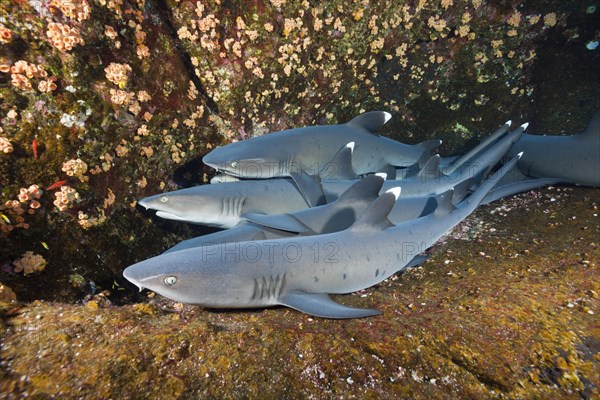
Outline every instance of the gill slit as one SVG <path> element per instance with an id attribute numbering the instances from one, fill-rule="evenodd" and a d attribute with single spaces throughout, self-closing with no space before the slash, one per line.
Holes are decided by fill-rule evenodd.
<path id="1" fill-rule="evenodd" d="M 278 274 L 274 276 L 263 277 L 254 279 L 254 288 L 252 296 L 252 300 L 264 300 L 277 299 L 283 291 L 286 285 L 286 273 L 282 274 Z"/>
<path id="2" fill-rule="evenodd" d="M 238 216 L 242 214 L 242 209 L 245 202 L 246 198 L 245 196 L 238 196 L 234 197 L 222 197 L 222 210 L 221 214 L 225 217 Z"/>

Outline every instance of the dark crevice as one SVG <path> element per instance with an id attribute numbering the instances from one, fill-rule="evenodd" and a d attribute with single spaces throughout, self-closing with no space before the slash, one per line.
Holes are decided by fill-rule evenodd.
<path id="1" fill-rule="evenodd" d="M 203 98 L 209 111 L 213 114 L 219 115 L 219 110 L 217 104 L 207 92 L 195 72 L 195 68 L 192 63 L 190 55 L 185 49 L 178 36 L 175 28 L 172 22 L 172 12 L 164 0 L 147 0 L 146 3 L 147 10 L 157 16 L 166 29 L 180 57 L 182 63 L 190 78 Z"/>
<path id="2" fill-rule="evenodd" d="M 465 371 L 472 376 L 484 386 L 489 389 L 496 390 L 502 392 L 509 392 L 511 388 L 487 375 L 484 375 L 473 370 L 465 363 L 461 360 L 455 357 L 448 357 L 448 360 L 461 369 Z M 440 354 L 442 357 L 446 357 L 444 355 Z"/>

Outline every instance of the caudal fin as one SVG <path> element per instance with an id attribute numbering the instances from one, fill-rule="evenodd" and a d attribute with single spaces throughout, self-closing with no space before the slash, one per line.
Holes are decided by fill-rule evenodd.
<path id="1" fill-rule="evenodd" d="M 489 192 L 490 192 L 501 179 L 507 173 L 515 166 L 517 162 L 521 157 L 523 153 L 521 152 L 506 163 L 496 172 L 488 178 L 465 200 L 458 207 L 465 206 L 470 206 L 474 208 L 478 206 Z"/>
<path id="2" fill-rule="evenodd" d="M 444 172 L 448 175 L 455 171 L 458 168 L 482 152 L 495 142 L 507 132 L 512 122 L 509 120 L 489 136 L 484 139 L 477 145 L 466 153 L 447 166 Z"/>

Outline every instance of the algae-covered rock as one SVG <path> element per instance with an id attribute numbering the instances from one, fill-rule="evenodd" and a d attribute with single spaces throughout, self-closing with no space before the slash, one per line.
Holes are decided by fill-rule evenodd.
<path id="1" fill-rule="evenodd" d="M 427 263 L 356 295 L 336 296 L 337 301 L 357 307 L 376 307 L 383 311 L 383 316 L 345 321 L 314 318 L 290 309 L 213 311 L 174 303 L 159 296 L 148 297 L 141 303 L 116 307 L 98 294 L 84 306 L 43 302 L 24 304 L 16 311 L 3 310 L 9 328 L 3 336 L 0 392 L 11 399 L 22 395 L 69 398 L 349 398 L 593 398 L 599 396 L 600 374 L 597 315 L 600 311 L 600 261 L 597 189 L 556 188 L 522 195 L 480 209 L 444 242 L 433 249 Z"/>
<path id="2" fill-rule="evenodd" d="M 509 118 L 516 120 L 539 113 L 547 121 L 554 111 L 530 106 L 549 85 L 540 83 L 534 69 L 549 38 L 571 50 L 573 68 L 592 65 L 597 54 L 583 46 L 597 34 L 593 24 L 595 12 L 561 2 L 524 2 L 442 1 L 344 2 L 232 1 L 152 0 L 146 1 L 56 0 L 2 2 L 0 9 L 0 149 L 0 265 L 4 265 L 2 277 L 22 299 L 73 300 L 121 284 L 120 272 L 129 264 L 155 254 L 187 236 L 204 232 L 168 223 L 157 226 L 134 207 L 137 198 L 206 180 L 209 171 L 203 168 L 198 158 L 219 144 L 277 130 L 310 124 L 344 122 L 366 110 L 385 109 L 395 115 L 383 134 L 412 143 L 438 136 L 444 140 L 444 152 L 462 150 Z M 579 122 L 594 109 L 587 96 L 573 97 L 572 85 L 554 93 L 565 108 L 569 101 Z M 26 251 L 44 258 L 45 269 L 24 275 L 13 268 Z M 81 275 L 88 284 L 78 288 L 69 281 L 71 275 Z M 586 82 L 580 85 L 591 92 L 598 84 Z M 562 130 L 572 127 L 562 118 Z"/>
<path id="3" fill-rule="evenodd" d="M 579 132 L 600 104 L 599 52 L 585 46 L 598 38 L 597 9 L 583 1 L 488 2 L 476 0 L 327 2 L 151 0 L 1 1 L 0 12 L 0 280 L 21 302 L 0 302 L 0 397 L 73 398 L 496 398 L 590 398 L 599 397 L 599 250 L 598 189 L 560 188 L 534 192 L 482 208 L 431 251 L 428 263 L 358 294 L 335 297 L 344 304 L 382 309 L 383 316 L 363 320 L 335 321 L 316 319 L 285 308 L 244 311 L 208 311 L 137 292 L 120 277 L 125 266 L 156 254 L 182 239 L 209 231 L 152 218 L 136 208 L 135 201 L 144 196 L 206 181 L 211 172 L 203 168 L 198 158 L 220 144 L 290 127 L 344 122 L 362 112 L 381 108 L 394 114 L 383 134 L 411 143 L 435 137 L 444 139 L 443 153 L 463 151 L 509 118 L 518 124 L 530 120 L 532 132 L 554 134 Z"/>

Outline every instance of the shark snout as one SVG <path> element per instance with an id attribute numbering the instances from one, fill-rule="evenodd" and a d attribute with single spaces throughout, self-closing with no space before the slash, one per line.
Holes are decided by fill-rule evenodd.
<path id="1" fill-rule="evenodd" d="M 123 276 L 130 282 L 139 288 L 140 293 L 145 287 L 142 285 L 141 280 L 144 276 L 140 276 L 140 272 L 136 265 L 134 265 L 127 268 L 123 271 Z"/>
<path id="2" fill-rule="evenodd" d="M 138 201 L 137 204 L 145 208 L 146 210 L 149 209 L 149 205 L 146 199 L 142 199 Z"/>

